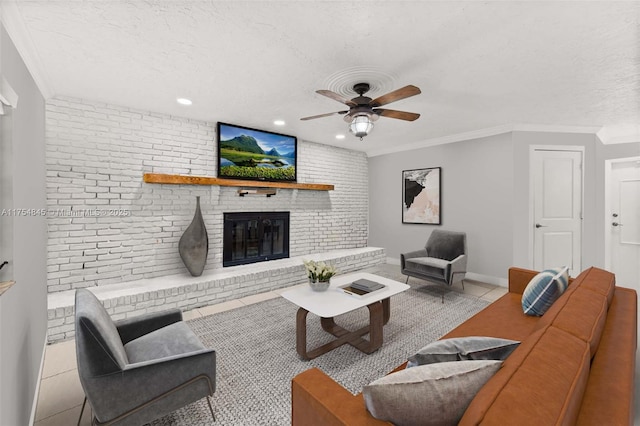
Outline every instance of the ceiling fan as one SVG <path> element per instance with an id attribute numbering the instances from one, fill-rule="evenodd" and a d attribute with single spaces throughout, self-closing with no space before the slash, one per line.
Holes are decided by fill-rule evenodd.
<path id="1" fill-rule="evenodd" d="M 380 116 L 408 121 L 413 121 L 419 118 L 420 114 L 408 112 L 379 108 L 384 105 L 410 97 L 421 93 L 420 89 L 414 85 L 409 85 L 373 99 L 363 95 L 371 89 L 369 83 L 358 83 L 353 86 L 353 90 L 359 95 L 349 100 L 336 93 L 329 90 L 316 90 L 317 93 L 335 100 L 349 106 L 349 110 L 334 112 L 301 118 L 301 120 L 307 120 L 325 117 L 335 115 L 344 115 L 343 119 L 350 124 L 349 129 L 355 136 L 361 139 L 369 133 L 373 127 L 373 122 L 377 120 Z"/>

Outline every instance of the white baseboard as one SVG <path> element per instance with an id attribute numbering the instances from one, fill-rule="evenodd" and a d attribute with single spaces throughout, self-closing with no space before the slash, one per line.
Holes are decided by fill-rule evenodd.
<path id="1" fill-rule="evenodd" d="M 479 281 L 485 283 L 503 287 L 508 287 L 508 279 L 484 275 L 471 272 L 466 272 L 465 278 L 472 280 Z"/>
<path id="2" fill-rule="evenodd" d="M 465 278 L 472 280 L 479 281 L 485 283 L 503 287 L 508 287 L 508 280 L 505 278 L 495 277 L 471 272 L 467 272 Z M 400 265 L 400 259 L 398 258 L 387 257 L 386 264 L 396 265 Z"/>
<path id="3" fill-rule="evenodd" d="M 44 338 L 42 354 L 40 366 L 39 371 L 37 377 L 37 381 L 34 394 L 31 412 L 29 423 L 30 426 L 33 426 L 35 422 L 39 393 L 42 377 L 43 371 L 46 352 L 47 340 L 47 333 L 45 333 L 45 338 Z"/>

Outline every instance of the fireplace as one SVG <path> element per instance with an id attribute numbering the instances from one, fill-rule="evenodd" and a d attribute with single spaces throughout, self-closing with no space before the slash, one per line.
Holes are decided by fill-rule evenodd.
<path id="1" fill-rule="evenodd" d="M 243 212 L 239 213 L 224 213 L 223 252 L 223 267 L 231 266 L 285 258 L 289 258 L 289 212 Z"/>

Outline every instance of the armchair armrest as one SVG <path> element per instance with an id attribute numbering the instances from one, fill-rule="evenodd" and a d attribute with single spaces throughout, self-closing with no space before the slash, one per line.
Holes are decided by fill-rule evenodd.
<path id="1" fill-rule="evenodd" d="M 463 254 L 464 255 L 460 255 L 454 259 L 450 261 L 451 267 L 451 272 L 454 273 L 462 272 L 466 272 L 467 262 L 467 256 Z"/>
<path id="2" fill-rule="evenodd" d="M 354 395 L 317 368 L 312 368 L 298 375 L 292 379 L 292 426 L 338 426 L 389 425 L 389 423 L 378 420 L 371 416 L 365 407 L 364 400 L 361 395 Z"/>
<path id="3" fill-rule="evenodd" d="M 170 394 L 180 386 L 186 385 L 190 387 L 187 398 L 196 400 L 208 395 L 212 395 L 215 390 L 216 368 L 216 354 L 214 349 L 202 349 L 193 352 L 147 361 L 131 364 L 127 364 L 123 370 L 111 374 L 87 378 L 83 384 L 89 389 L 92 396 L 91 403 L 95 413 L 101 413 L 99 421 L 106 422 L 145 404 L 151 401 L 157 401 L 160 396 L 166 406 Z M 153 409 L 162 410 L 156 405 Z"/>
<path id="4" fill-rule="evenodd" d="M 467 263 L 467 256 L 463 254 L 450 261 L 447 269 L 448 277 L 448 282 L 452 285 L 454 282 L 454 274 L 459 273 L 466 273 Z M 460 278 L 463 279 L 464 277 Z"/>
<path id="5" fill-rule="evenodd" d="M 423 247 L 423 249 L 401 254 L 401 268 L 405 270 L 405 260 L 418 257 L 428 257 L 427 251 Z"/>
<path id="6" fill-rule="evenodd" d="M 115 321 L 115 325 L 122 341 L 123 345 L 139 337 L 166 326 L 177 322 L 182 321 L 182 312 L 178 309 L 170 309 L 163 311 L 144 314 L 139 316 Z"/>

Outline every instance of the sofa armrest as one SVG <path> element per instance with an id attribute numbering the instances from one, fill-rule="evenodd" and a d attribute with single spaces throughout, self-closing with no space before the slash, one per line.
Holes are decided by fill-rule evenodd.
<path id="1" fill-rule="evenodd" d="M 170 309 L 159 312 L 149 313 L 134 317 L 115 321 L 115 325 L 122 341 L 123 345 L 137 338 L 171 324 L 178 322 L 182 320 L 182 312 L 178 309 Z"/>
<path id="2" fill-rule="evenodd" d="M 634 394 L 635 390 L 634 379 L 636 368 L 637 330 L 637 294 L 635 290 L 620 287 L 616 287 L 612 302 L 608 309 L 607 318 L 599 345 L 591 363 L 590 373 L 577 422 L 579 426 L 593 426 L 606 424 L 615 425 L 629 425 L 634 424 Z"/>
<path id="3" fill-rule="evenodd" d="M 317 368 L 312 368 L 299 374 L 292 379 L 292 426 L 332 426 L 391 425 L 389 423 L 375 419 L 368 413 L 361 395 L 354 395 Z"/>
<path id="4" fill-rule="evenodd" d="M 516 267 L 511 267 L 508 274 L 509 292 L 519 294 L 523 294 L 524 290 L 529 282 L 533 277 L 540 272 Z"/>
<path id="5" fill-rule="evenodd" d="M 405 268 L 405 261 L 408 259 L 419 257 L 428 257 L 427 251 L 423 247 L 423 249 L 401 254 L 401 269 L 404 270 Z"/>

